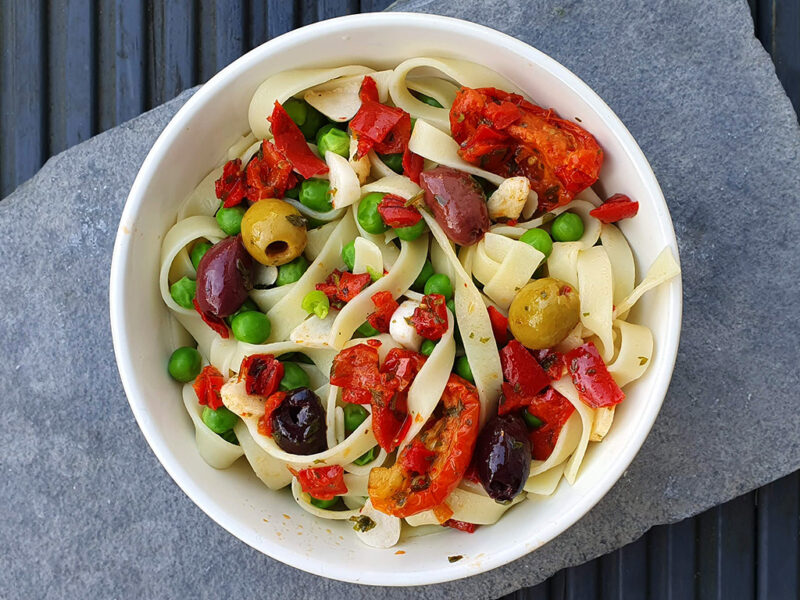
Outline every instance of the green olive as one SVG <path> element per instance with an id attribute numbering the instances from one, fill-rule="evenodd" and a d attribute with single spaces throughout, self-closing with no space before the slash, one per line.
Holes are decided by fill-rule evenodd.
<path id="1" fill-rule="evenodd" d="M 241 231 L 243 244 L 250 255 L 259 262 L 268 266 L 277 266 L 286 264 L 302 254 L 307 242 L 306 223 L 299 211 L 288 203 L 277 199 L 265 199 L 257 202 L 248 209 L 241 222 Z"/>
<path id="2" fill-rule="evenodd" d="M 560 280 L 552 278 L 543 278 L 529 283 L 520 290 L 513 300 L 509 310 L 509 327 L 513 336 L 525 346 L 531 349 L 541 349 L 550 348 L 562 341 L 579 321 L 580 300 L 577 290 L 572 286 Z"/>

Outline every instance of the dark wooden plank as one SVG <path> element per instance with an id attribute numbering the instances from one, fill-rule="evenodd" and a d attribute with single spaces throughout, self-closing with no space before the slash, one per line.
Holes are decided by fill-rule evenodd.
<path id="1" fill-rule="evenodd" d="M 52 155 L 89 138 L 93 132 L 94 72 L 92 67 L 94 63 L 93 31 L 95 24 L 92 0 L 48 0 L 48 34 L 50 38 L 47 81 L 50 101 L 47 113 L 49 134 L 48 151 Z"/>
<path id="2" fill-rule="evenodd" d="M 281 0 L 267 0 L 267 31 L 268 39 L 276 37 L 291 30 L 301 23 L 300 14 L 300 7 L 298 3 Z"/>
<path id="3" fill-rule="evenodd" d="M 154 0 L 148 4 L 147 17 L 148 46 L 147 61 L 148 95 L 147 102 L 148 107 L 162 104 L 193 84 L 195 79 L 195 5 L 191 0 Z"/>
<path id="4" fill-rule="evenodd" d="M 600 585 L 601 594 L 597 596 L 603 600 L 625 600 L 645 597 L 647 592 L 647 543 L 645 537 L 599 559 Z"/>
<path id="5" fill-rule="evenodd" d="M 317 20 L 323 20 L 355 13 L 359 12 L 359 4 L 358 0 L 317 0 Z"/>
<path id="6" fill-rule="evenodd" d="M 695 600 L 694 578 L 695 568 L 695 519 L 688 519 L 678 523 L 656 527 L 647 533 L 648 591 L 648 597 L 652 600 Z"/>
<path id="7" fill-rule="evenodd" d="M 700 515 L 698 522 L 697 552 L 699 576 L 697 582 L 697 595 L 703 599 L 732 600 L 749 600 L 755 597 L 755 496 L 751 492 Z"/>
<path id="8" fill-rule="evenodd" d="M 376 12 L 381 11 L 388 7 L 394 0 L 360 0 L 360 12 Z"/>
<path id="9" fill-rule="evenodd" d="M 581 565 L 569 568 L 565 570 L 565 600 L 595 600 L 600 584 L 600 580 L 598 571 L 600 566 L 598 561 L 591 561 Z"/>
<path id="10" fill-rule="evenodd" d="M 756 32 L 758 37 L 769 52 L 775 64 L 777 75 L 793 104 L 795 111 L 800 112 L 800 0 L 758 0 L 756 10 Z"/>
<path id="11" fill-rule="evenodd" d="M 199 54 L 200 58 L 199 75 L 199 80 L 205 82 L 225 66 L 246 52 L 248 35 L 246 17 L 247 8 L 245 0 L 233 0 L 226 2 L 216 2 L 212 0 L 202 0 L 199 4 Z"/>
<path id="12" fill-rule="evenodd" d="M 18 185 L 34 174 L 49 155 L 47 145 L 48 140 L 46 110 L 48 98 L 45 76 L 48 61 L 46 15 L 46 4 L 44 0 L 23 2 L 0 2 L 0 42 L 2 49 L 0 60 L 0 198 L 8 194 Z"/>
<path id="13" fill-rule="evenodd" d="M 245 18 L 247 35 L 246 41 L 248 50 L 256 47 L 267 41 L 268 37 L 268 24 L 267 3 L 263 0 L 249 0 L 246 7 L 247 13 Z"/>
<path id="14" fill-rule="evenodd" d="M 794 473 L 760 489 L 758 493 L 758 523 L 757 546 L 757 599 L 768 600 L 798 597 L 798 565 L 800 561 L 798 550 L 798 540 L 800 540 L 800 527 L 798 527 L 798 516 L 800 512 L 800 474 Z"/>
<path id="15" fill-rule="evenodd" d="M 104 130 L 138 115 L 146 109 L 147 85 L 145 74 L 145 16 L 144 3 L 124 0 L 97 0 L 97 20 L 98 24 L 97 57 L 96 65 L 98 82 L 96 103 L 97 115 L 95 122 L 99 130 Z"/>

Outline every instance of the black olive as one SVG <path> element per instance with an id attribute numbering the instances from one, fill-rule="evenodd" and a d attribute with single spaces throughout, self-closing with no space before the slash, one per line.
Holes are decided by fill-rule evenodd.
<path id="1" fill-rule="evenodd" d="M 301 455 L 309 455 L 324 451 L 327 447 L 325 420 L 325 412 L 318 396 L 308 388 L 302 387 L 289 392 L 286 397 L 271 415 L 271 422 L 273 438 L 279 447 L 289 453 Z"/>
<path id="2" fill-rule="evenodd" d="M 530 472 L 531 448 L 527 427 L 519 416 L 510 414 L 496 417 L 486 424 L 477 441 L 474 457 L 479 478 L 488 495 L 495 500 L 502 503 L 509 502 L 522 491 Z"/>

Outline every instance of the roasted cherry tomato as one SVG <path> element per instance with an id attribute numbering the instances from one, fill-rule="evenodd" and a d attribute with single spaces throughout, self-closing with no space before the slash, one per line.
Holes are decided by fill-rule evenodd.
<path id="1" fill-rule="evenodd" d="M 459 90 L 450 112 L 450 123 L 453 136 L 460 146 L 459 154 L 465 160 L 504 177 L 521 175 L 526 176 L 539 197 L 539 212 L 545 212 L 570 202 L 576 194 L 596 181 L 603 162 L 603 152 L 594 137 L 577 124 L 560 118 L 552 109 L 544 109 L 525 100 L 521 96 L 492 88 L 473 89 L 464 87 Z"/>
<path id="2" fill-rule="evenodd" d="M 220 178 L 215 181 L 215 191 L 216 197 L 222 201 L 225 208 L 229 208 L 237 205 L 241 203 L 245 197 L 247 189 L 245 175 L 242 171 L 241 164 L 241 160 L 237 158 L 226 163 L 223 168 L 223 172 Z"/>
<path id="3" fill-rule="evenodd" d="M 591 341 L 570 351 L 565 357 L 567 366 L 580 398 L 584 403 L 593 408 L 613 406 L 621 402 L 625 397 L 624 393 L 613 379 L 595 346 Z"/>
<path id="4" fill-rule="evenodd" d="M 393 228 L 409 227 L 417 224 L 423 218 L 419 210 L 412 205 L 409 205 L 405 199 L 399 196 L 392 194 L 386 194 L 379 204 L 377 210 L 385 224 Z"/>
<path id="5" fill-rule="evenodd" d="M 264 199 L 283 198 L 286 191 L 297 184 L 297 179 L 293 172 L 292 164 L 279 152 L 272 143 L 264 139 L 258 151 L 250 160 L 245 170 L 247 187 L 247 197 L 251 204 Z"/>
<path id="6" fill-rule="evenodd" d="M 216 410 L 223 406 L 221 398 L 220 390 L 224 382 L 224 377 L 216 368 L 211 365 L 206 365 L 195 380 L 193 384 L 193 388 L 198 398 L 199 404 L 208 406 L 211 410 Z"/>
<path id="7" fill-rule="evenodd" d="M 415 309 L 410 321 L 414 326 L 417 333 L 424 338 L 436 341 L 440 339 L 448 329 L 448 320 L 446 302 L 445 297 L 440 294 L 430 294 L 423 296 L 421 304 Z"/>
<path id="8" fill-rule="evenodd" d="M 344 482 L 343 477 L 344 471 L 341 465 L 307 468 L 299 471 L 289 468 L 292 473 L 298 480 L 304 492 L 319 500 L 330 500 L 339 495 L 346 494 L 348 490 Z"/>
<path id="9" fill-rule="evenodd" d="M 271 354 L 254 354 L 244 358 L 241 364 L 238 377 L 240 381 L 244 377 L 247 394 L 260 395 L 266 397 L 271 395 L 279 389 L 280 382 L 284 375 L 284 365 Z"/>
<path id="10" fill-rule="evenodd" d="M 316 289 L 322 291 L 328 298 L 332 306 L 338 308 L 342 307 L 364 289 L 369 286 L 371 282 L 371 278 L 368 273 L 354 274 L 346 271 L 344 272 L 335 269 L 323 283 L 316 284 Z"/>
<path id="11" fill-rule="evenodd" d="M 373 328 L 382 333 L 389 333 L 389 329 L 392 316 L 399 305 L 389 291 L 381 291 L 372 295 L 371 300 L 377 309 L 367 317 L 367 321 Z"/>
<path id="12" fill-rule="evenodd" d="M 402 518 L 439 506 L 459 483 L 469 465 L 478 433 L 480 404 L 477 388 L 456 375 L 451 375 L 442 396 L 440 408 L 428 422 L 420 433 L 401 451 L 396 463 L 390 468 L 374 468 L 370 473 L 368 488 L 370 498 L 374 507 L 382 512 Z M 417 442 L 436 454 L 425 474 L 404 467 L 405 455 L 411 452 Z"/>
<path id="13" fill-rule="evenodd" d="M 330 384 L 343 388 L 347 394 L 343 394 L 343 400 L 357 404 L 370 404 L 372 396 L 369 390 L 379 390 L 381 386 L 381 377 L 379 369 L 379 357 L 377 348 L 365 343 L 361 343 L 341 350 L 334 359 L 331 369 Z"/>

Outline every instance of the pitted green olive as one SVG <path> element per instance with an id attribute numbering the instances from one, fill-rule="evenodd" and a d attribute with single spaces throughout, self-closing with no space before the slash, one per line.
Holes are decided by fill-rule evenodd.
<path id="1" fill-rule="evenodd" d="M 259 262 L 268 266 L 278 266 L 290 262 L 302 253 L 307 243 L 307 232 L 305 220 L 297 209 L 286 202 L 276 199 L 265 199 L 257 202 L 248 209 L 241 222 L 241 232 L 243 244 L 250 255 Z"/>
<path id="2" fill-rule="evenodd" d="M 514 337 L 525 346 L 531 349 L 541 349 L 550 348 L 562 341 L 576 325 L 579 320 L 580 302 L 578 292 L 573 286 L 554 278 L 543 278 L 529 283 L 520 290 L 512 302 L 509 311 L 509 327 Z"/>

